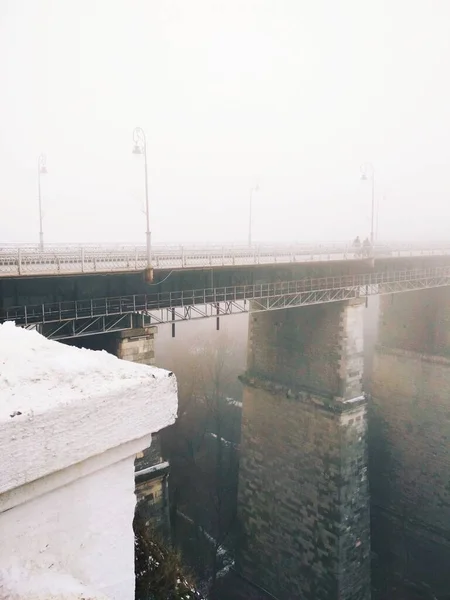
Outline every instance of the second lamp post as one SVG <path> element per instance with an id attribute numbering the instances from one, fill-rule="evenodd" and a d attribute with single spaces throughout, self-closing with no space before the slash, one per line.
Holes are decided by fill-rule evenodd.
<path id="1" fill-rule="evenodd" d="M 47 174 L 46 159 L 45 154 L 41 154 L 38 159 L 38 193 L 39 215 L 39 247 L 42 252 L 44 248 L 43 218 L 42 204 L 41 191 L 41 175 Z"/>
<path id="2" fill-rule="evenodd" d="M 146 246 L 147 266 L 150 270 L 152 264 L 151 251 L 151 240 L 150 223 L 149 208 L 148 185 L 147 159 L 146 142 L 146 138 L 144 130 L 142 128 L 138 127 L 134 129 L 133 136 L 134 145 L 133 148 L 133 153 L 139 155 L 143 154 L 144 158 L 145 190 L 145 203 L 146 225 Z"/>
<path id="3" fill-rule="evenodd" d="M 252 244 L 252 208 L 253 192 L 258 191 L 259 191 L 259 187 L 258 184 L 256 186 L 251 188 L 250 190 L 249 209 L 249 219 L 248 240 L 248 245 L 251 246 Z"/>
<path id="4" fill-rule="evenodd" d="M 371 182 L 371 226 L 370 239 L 372 248 L 374 244 L 374 223 L 375 201 L 374 173 L 374 166 L 370 163 L 364 163 L 361 167 L 361 179 L 365 181 L 370 180 Z"/>

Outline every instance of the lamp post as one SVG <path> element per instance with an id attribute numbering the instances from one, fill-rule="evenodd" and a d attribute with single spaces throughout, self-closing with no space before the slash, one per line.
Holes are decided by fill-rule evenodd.
<path id="1" fill-rule="evenodd" d="M 364 163 L 361 167 L 361 180 L 365 181 L 370 180 L 371 182 L 371 226 L 370 239 L 371 245 L 373 248 L 374 240 L 374 225 L 375 203 L 375 196 L 374 173 L 374 166 L 370 163 Z"/>
<path id="2" fill-rule="evenodd" d="M 259 185 L 255 185 L 257 186 L 251 188 L 250 190 L 249 209 L 249 220 L 248 241 L 248 245 L 251 246 L 252 244 L 252 208 L 253 192 L 255 192 L 259 191 Z"/>
<path id="3" fill-rule="evenodd" d="M 43 220 L 42 206 L 41 191 L 41 175 L 44 175 L 48 173 L 46 165 L 46 158 L 45 154 L 41 154 L 38 159 L 38 193 L 39 215 L 39 247 L 42 252 L 44 248 Z"/>
<path id="4" fill-rule="evenodd" d="M 133 154 L 144 156 L 145 193 L 145 197 L 146 207 L 145 211 L 146 215 L 146 244 L 147 264 L 147 268 L 151 269 L 152 264 L 151 253 L 151 241 L 150 222 L 149 209 L 148 186 L 147 156 L 146 145 L 146 138 L 144 130 L 140 127 L 134 128 L 133 137 L 134 144 L 133 149 Z"/>

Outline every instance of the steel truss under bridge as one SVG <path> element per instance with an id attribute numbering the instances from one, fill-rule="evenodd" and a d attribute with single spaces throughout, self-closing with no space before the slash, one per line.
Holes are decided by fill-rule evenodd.
<path id="1" fill-rule="evenodd" d="M 237 313 L 266 311 L 341 301 L 381 294 L 391 294 L 424 289 L 450 286 L 450 267 L 438 267 L 404 271 L 378 272 L 349 276 L 310 278 L 293 281 L 185 291 L 136 295 L 15 307 L 4 310 L 0 314 L 0 321 L 14 321 L 19 325 L 30 327 L 35 326 L 50 338 L 61 339 L 128 329 L 137 325 L 136 318 L 144 325 L 156 325 L 202 318 L 219 317 Z"/>
<path id="2" fill-rule="evenodd" d="M 143 315 L 133 315 L 131 312 L 126 314 L 101 316 L 83 319 L 75 319 L 58 322 L 46 323 L 39 323 L 35 325 L 25 325 L 29 329 L 35 329 L 44 334 L 47 338 L 56 340 L 93 335 L 126 330 L 138 326 L 146 326 L 149 320 Z M 139 322 L 135 316 L 141 317 Z"/>

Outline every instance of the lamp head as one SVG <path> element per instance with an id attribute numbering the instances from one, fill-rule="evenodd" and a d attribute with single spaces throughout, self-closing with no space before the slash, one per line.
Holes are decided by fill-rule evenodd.
<path id="1" fill-rule="evenodd" d="M 140 145 L 136 143 L 135 143 L 133 147 L 132 153 L 136 155 L 140 155 L 143 154 L 143 151 Z"/>

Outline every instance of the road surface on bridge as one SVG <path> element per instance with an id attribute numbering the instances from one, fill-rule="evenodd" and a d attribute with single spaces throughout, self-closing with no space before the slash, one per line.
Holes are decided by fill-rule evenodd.
<path id="1" fill-rule="evenodd" d="M 143 271 L 147 266 L 145 246 L 50 246 L 43 251 L 33 246 L 20 245 L 0 248 L 0 278 L 69 275 L 100 273 L 114 273 Z M 155 248 L 152 253 L 152 267 L 157 270 L 176 270 L 259 265 L 357 260 L 363 258 L 361 253 L 356 253 L 354 247 L 344 244 L 325 244 L 268 245 L 248 246 L 171 246 Z M 423 243 L 416 244 L 392 243 L 387 245 L 375 245 L 373 252 L 375 258 L 395 257 L 450 256 L 450 244 Z"/>

